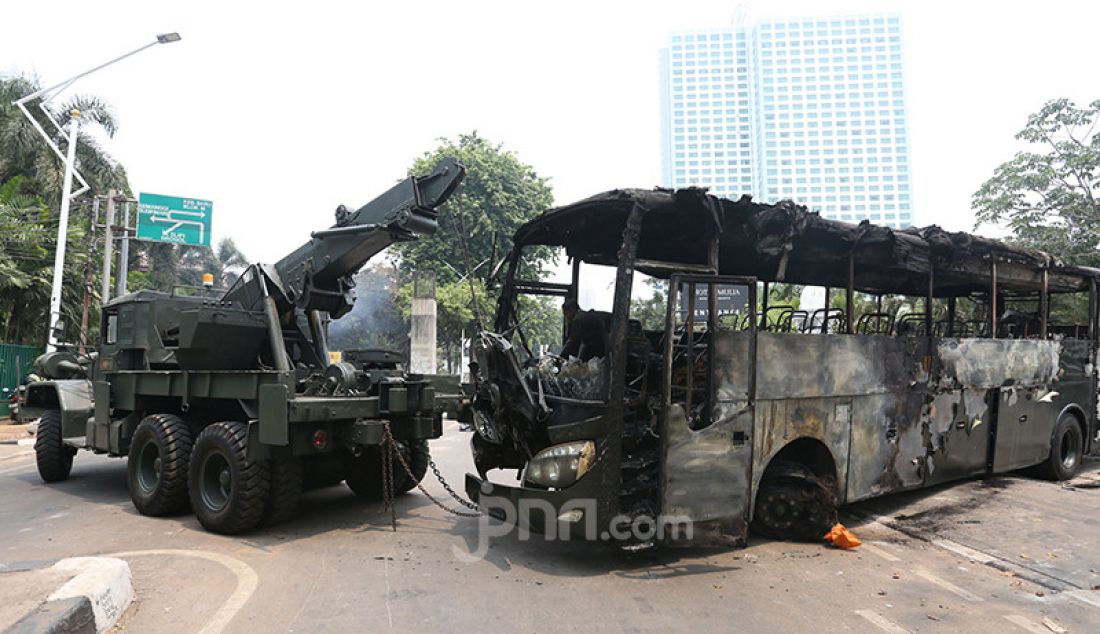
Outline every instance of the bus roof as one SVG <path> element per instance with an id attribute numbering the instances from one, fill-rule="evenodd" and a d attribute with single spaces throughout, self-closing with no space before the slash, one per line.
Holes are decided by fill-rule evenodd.
<path id="1" fill-rule="evenodd" d="M 948 297 L 988 291 L 995 262 L 998 288 L 1009 293 L 1029 294 L 1042 289 L 1042 271 L 1047 269 L 1050 292 L 1074 292 L 1086 289 L 1090 278 L 1100 277 L 1099 269 L 1067 265 L 1053 255 L 962 232 L 949 232 L 935 226 L 897 230 L 864 221 L 858 224 L 829 220 L 789 200 L 770 205 L 753 202 L 747 195 L 735 200 L 716 197 L 699 188 L 655 190 L 625 189 L 608 191 L 580 201 L 546 211 L 520 227 L 515 234 L 516 246 L 537 245 L 563 246 L 568 256 L 592 263 L 617 265 L 627 219 L 636 204 L 646 210 L 635 258 L 693 267 L 707 264 L 707 243 L 716 233 L 719 238 L 719 274 L 753 276 L 762 281 L 775 281 L 817 286 L 846 287 L 850 256 L 854 261 L 854 289 L 864 292 L 926 295 L 932 270 L 934 296 Z M 658 277 L 669 277 L 668 269 L 638 263 L 637 270 Z"/>

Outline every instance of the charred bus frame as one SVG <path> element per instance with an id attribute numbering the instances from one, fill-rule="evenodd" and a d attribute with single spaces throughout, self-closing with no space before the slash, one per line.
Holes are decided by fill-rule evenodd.
<path id="1" fill-rule="evenodd" d="M 466 478 L 470 496 L 527 506 L 534 529 L 556 524 L 574 536 L 607 537 L 611 524 L 644 516 L 690 521 L 692 533 L 657 536 L 667 543 L 743 545 L 750 525 L 773 536 L 812 537 L 834 518 L 836 505 L 963 478 L 1035 466 L 1055 479 L 1073 476 L 1097 436 L 1097 269 L 1065 265 L 1051 255 L 936 227 L 900 230 L 830 221 L 789 202 L 770 205 L 716 198 L 698 190 L 615 190 L 542 214 L 519 229 L 506 264 L 494 330 L 480 333 L 476 349 L 474 458 L 479 473 Z M 523 339 L 517 307 L 521 293 L 577 298 L 581 262 L 616 267 L 607 356 L 594 370 L 607 386 L 598 399 L 556 392 Z M 630 313 L 635 271 L 669 281 L 664 330 L 644 331 Z M 525 248 L 562 247 L 574 263 L 570 284 L 517 279 Z M 825 287 L 826 306 L 813 315 L 768 305 L 769 286 L 775 282 Z M 1056 327 L 1051 321 L 1051 298 L 1070 293 L 1087 294 L 1087 323 Z M 732 321 L 718 313 L 716 299 L 721 286 L 738 288 L 748 307 Z M 921 311 L 899 321 L 882 307 L 883 295 L 901 295 L 923 303 Z M 1005 304 L 1025 297 L 1038 303 L 1037 314 L 1006 322 Z M 985 301 L 983 324 L 961 319 L 959 302 L 963 297 Z M 490 469 L 520 469 L 520 487 L 488 481 Z M 561 472 L 574 471 L 554 483 L 531 475 L 535 462 Z M 857 292 L 875 297 L 873 310 L 856 319 Z M 707 308 L 696 311 L 696 288 L 707 287 Z M 829 308 L 828 296 L 842 288 L 844 308 Z M 686 312 L 677 302 L 685 292 Z"/>

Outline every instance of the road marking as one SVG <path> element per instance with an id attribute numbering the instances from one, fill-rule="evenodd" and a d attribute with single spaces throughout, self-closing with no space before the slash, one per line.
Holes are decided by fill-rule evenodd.
<path id="1" fill-rule="evenodd" d="M 154 549 L 150 550 L 128 551 L 110 554 L 114 557 L 165 556 L 178 556 L 199 558 L 218 563 L 229 569 L 237 578 L 237 587 L 218 609 L 213 616 L 199 632 L 199 634 L 220 634 L 254 593 L 258 584 L 258 576 L 252 568 L 240 560 L 218 553 L 196 550 Z"/>
<path id="2" fill-rule="evenodd" d="M 891 621 L 871 610 L 863 609 L 865 610 L 855 610 L 855 613 L 884 631 L 893 634 L 908 634 L 908 631 Z"/>
<path id="3" fill-rule="evenodd" d="M 1050 631 L 1020 615 L 1004 615 L 1004 618 L 1023 629 L 1034 634 L 1050 634 Z"/>
<path id="4" fill-rule="evenodd" d="M 988 565 L 994 562 L 994 558 L 991 556 L 956 542 L 944 539 L 935 539 L 930 542 L 936 546 L 977 562 Z"/>
<path id="5" fill-rule="evenodd" d="M 1098 598 L 1095 590 L 1082 589 L 1060 593 L 1095 608 L 1100 608 L 1100 598 Z"/>
<path id="6" fill-rule="evenodd" d="M 901 559 L 888 552 L 883 548 L 869 542 L 863 542 L 863 549 L 878 556 L 883 559 L 890 562 L 900 562 Z"/>
<path id="7" fill-rule="evenodd" d="M 395 550 L 396 533 L 391 533 L 389 554 L 385 558 L 383 562 L 384 566 L 385 594 L 385 606 L 390 630 L 393 630 L 393 616 L 390 602 L 391 588 L 388 565 L 389 561 L 392 560 Z"/>
<path id="8" fill-rule="evenodd" d="M 983 602 L 983 598 L 934 575 L 926 570 L 919 569 L 915 572 L 918 576 L 966 600 L 973 602 Z"/>

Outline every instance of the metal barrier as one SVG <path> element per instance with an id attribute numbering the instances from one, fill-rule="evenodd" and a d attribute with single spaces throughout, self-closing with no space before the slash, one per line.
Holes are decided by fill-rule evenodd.
<path id="1" fill-rule="evenodd" d="M 0 343 L 0 390 L 8 387 L 10 395 L 30 371 L 33 362 L 36 357 L 43 353 L 43 348 L 38 346 L 30 346 Z M 0 398 L 0 419 L 9 416 L 9 407 L 8 398 Z"/>

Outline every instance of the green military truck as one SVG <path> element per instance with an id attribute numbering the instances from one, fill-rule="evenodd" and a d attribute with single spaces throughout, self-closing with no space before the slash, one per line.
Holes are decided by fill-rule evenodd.
<path id="1" fill-rule="evenodd" d="M 394 243 L 413 240 L 437 231 L 438 209 L 459 186 L 466 169 L 454 159 L 444 159 L 426 176 L 408 178 L 355 212 L 339 206 L 334 227 L 312 233 L 311 240 L 274 265 L 252 264 L 224 295 L 138 291 L 104 304 L 98 352 L 83 357 L 64 351 L 42 355 L 35 364 L 47 380 L 29 385 L 25 407 L 41 418 L 35 447 L 39 474 L 48 483 L 67 479 L 78 448 L 127 458 L 131 499 L 140 513 L 153 516 L 175 514 L 191 507 L 206 530 L 233 535 L 292 516 L 303 488 L 345 481 L 358 496 L 381 499 L 388 484 L 396 494 L 411 490 L 425 474 L 429 459 L 427 440 L 441 434 L 434 387 L 426 377 L 407 374 L 399 367 L 367 368 L 344 362 L 331 363 L 326 341 L 328 322 L 349 312 L 355 299 L 352 276 L 372 257 Z M 400 455 L 385 478 L 383 445 L 391 438 Z"/>

